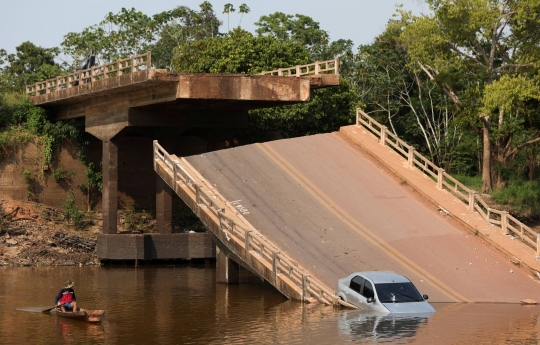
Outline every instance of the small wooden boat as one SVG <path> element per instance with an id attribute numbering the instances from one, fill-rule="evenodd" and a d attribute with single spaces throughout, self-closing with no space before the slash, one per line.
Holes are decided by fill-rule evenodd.
<path id="1" fill-rule="evenodd" d="M 81 320 L 84 320 L 91 323 L 100 322 L 102 317 L 105 315 L 106 311 L 102 310 L 93 310 L 79 309 L 78 311 L 72 312 L 63 312 L 60 310 L 56 310 L 58 315 L 64 317 Z"/>

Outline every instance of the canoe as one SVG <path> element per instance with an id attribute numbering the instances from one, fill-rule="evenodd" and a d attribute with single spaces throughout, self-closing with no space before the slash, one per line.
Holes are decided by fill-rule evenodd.
<path id="1" fill-rule="evenodd" d="M 72 312 L 63 312 L 59 310 L 57 310 L 57 314 L 60 316 L 79 320 L 84 320 L 91 323 L 96 322 L 100 322 L 102 317 L 105 315 L 106 311 L 102 310 L 93 310 L 79 309 L 78 311 Z"/>

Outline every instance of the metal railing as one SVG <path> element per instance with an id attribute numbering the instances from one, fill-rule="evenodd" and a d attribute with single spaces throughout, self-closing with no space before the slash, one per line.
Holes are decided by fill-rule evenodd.
<path id="1" fill-rule="evenodd" d="M 70 88 L 114 77 L 128 74 L 132 74 L 138 71 L 145 70 L 150 70 L 151 66 L 151 52 L 146 52 L 148 53 L 133 56 L 129 58 L 121 59 L 114 62 L 92 67 L 88 69 L 76 71 L 76 72 L 50 79 L 30 85 L 26 85 L 26 94 L 36 96 Z"/>
<path id="2" fill-rule="evenodd" d="M 503 234 L 515 236 L 531 247 L 536 250 L 536 256 L 540 256 L 540 235 L 508 213 L 507 211 L 500 211 L 489 207 L 485 201 L 480 197 L 478 192 L 470 189 L 445 172 L 443 168 L 438 167 L 424 156 L 419 153 L 412 147 L 388 130 L 386 126 L 382 125 L 368 115 L 360 109 L 357 109 L 357 119 L 356 124 L 365 128 L 378 138 L 381 145 L 390 147 L 408 161 L 408 166 L 417 168 L 426 175 L 434 180 L 438 188 L 447 190 L 468 206 L 469 211 L 476 211 L 489 223 L 497 225 L 501 227 Z"/>
<path id="3" fill-rule="evenodd" d="M 302 300 L 313 298 L 322 303 L 332 305 L 339 303 L 339 297 L 327 289 L 317 279 L 313 278 L 306 272 L 302 270 L 276 248 L 262 237 L 258 231 L 252 228 L 248 228 L 225 215 L 225 209 L 220 208 L 216 201 L 217 196 L 211 195 L 202 188 L 190 174 L 161 147 L 158 142 L 154 140 L 154 161 L 161 160 L 172 173 L 174 185 L 186 186 L 195 196 L 196 207 L 193 211 L 199 216 L 204 212 L 209 212 L 219 219 L 219 233 L 213 233 L 225 243 L 230 243 L 229 248 L 240 257 L 255 259 L 272 270 L 272 278 L 268 281 L 276 286 L 278 276 L 284 277 L 302 291 Z M 235 248 L 241 248 L 242 252 L 238 252 Z M 228 201 L 219 199 L 224 203 Z"/>
<path id="4" fill-rule="evenodd" d="M 339 60 L 337 57 L 336 59 L 325 61 L 317 61 L 313 63 L 304 65 L 298 65 L 293 67 L 285 68 L 280 68 L 276 70 L 270 71 L 266 71 L 259 74 L 262 75 L 287 76 L 304 77 L 322 74 L 339 74 Z"/>

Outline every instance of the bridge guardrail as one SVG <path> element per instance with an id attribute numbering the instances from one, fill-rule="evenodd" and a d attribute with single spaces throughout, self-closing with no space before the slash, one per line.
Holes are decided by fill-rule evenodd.
<path id="1" fill-rule="evenodd" d="M 260 75 L 288 76 L 302 77 L 323 74 L 339 74 L 339 60 L 337 57 L 336 59 L 324 61 L 316 61 L 316 62 L 304 65 L 299 65 L 287 68 L 280 68 L 276 70 L 270 71 L 265 71 L 260 73 Z"/>
<path id="2" fill-rule="evenodd" d="M 525 243 L 536 250 L 536 256 L 540 256 L 540 235 L 508 213 L 507 211 L 500 211 L 489 207 L 487 203 L 481 198 L 478 192 L 470 189 L 445 172 L 443 168 L 440 168 L 390 131 L 383 125 L 372 118 L 360 109 L 357 109 L 357 113 L 356 126 L 362 126 L 379 139 L 379 143 L 384 146 L 388 145 L 390 147 L 408 161 L 408 166 L 412 168 L 416 168 L 435 181 L 438 188 L 447 190 L 468 206 L 469 211 L 477 211 L 487 222 L 500 226 L 502 231 L 506 235 L 512 235 L 519 238 Z"/>
<path id="3" fill-rule="evenodd" d="M 273 276 L 271 283 L 276 284 L 278 275 L 283 275 L 302 291 L 302 300 L 313 298 L 322 303 L 330 305 L 339 304 L 339 297 L 325 287 L 317 280 L 299 268 L 292 261 L 266 240 L 262 236 L 257 230 L 245 227 L 226 215 L 224 210 L 217 205 L 214 198 L 203 190 L 203 186 L 197 184 L 187 171 L 166 152 L 157 141 L 154 141 L 154 161 L 161 160 L 172 171 L 174 178 L 174 183 L 184 185 L 195 195 L 197 208 L 194 212 L 199 216 L 203 209 L 207 210 L 219 219 L 219 233 L 213 233 L 226 243 L 232 240 L 242 247 L 246 258 L 254 253 L 258 260 L 266 266 L 271 268 Z"/>
<path id="4" fill-rule="evenodd" d="M 151 52 L 146 52 L 148 53 L 133 56 L 129 58 L 121 59 L 114 62 L 91 67 L 91 68 L 74 72 L 63 76 L 60 76 L 30 85 L 26 85 L 26 94 L 35 96 L 65 89 L 71 88 L 75 86 L 87 84 L 96 81 L 127 74 L 134 73 L 141 70 L 150 70 L 151 66 Z"/>

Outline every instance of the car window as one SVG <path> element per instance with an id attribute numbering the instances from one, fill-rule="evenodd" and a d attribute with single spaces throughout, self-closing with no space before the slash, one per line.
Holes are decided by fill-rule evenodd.
<path id="1" fill-rule="evenodd" d="M 424 300 L 414 285 L 410 282 L 406 283 L 393 283 L 377 284 L 375 285 L 377 292 L 378 298 L 381 303 L 398 303 L 419 302 Z"/>
<path id="2" fill-rule="evenodd" d="M 355 291 L 359 293 L 360 293 L 361 288 L 364 281 L 364 278 L 363 278 L 359 276 L 355 276 L 351 281 L 350 284 L 350 288 Z"/>
<path id="3" fill-rule="evenodd" d="M 375 296 L 374 292 L 373 287 L 370 281 L 366 280 L 365 281 L 364 287 L 362 293 L 362 294 L 366 299 L 369 298 L 374 298 Z"/>

